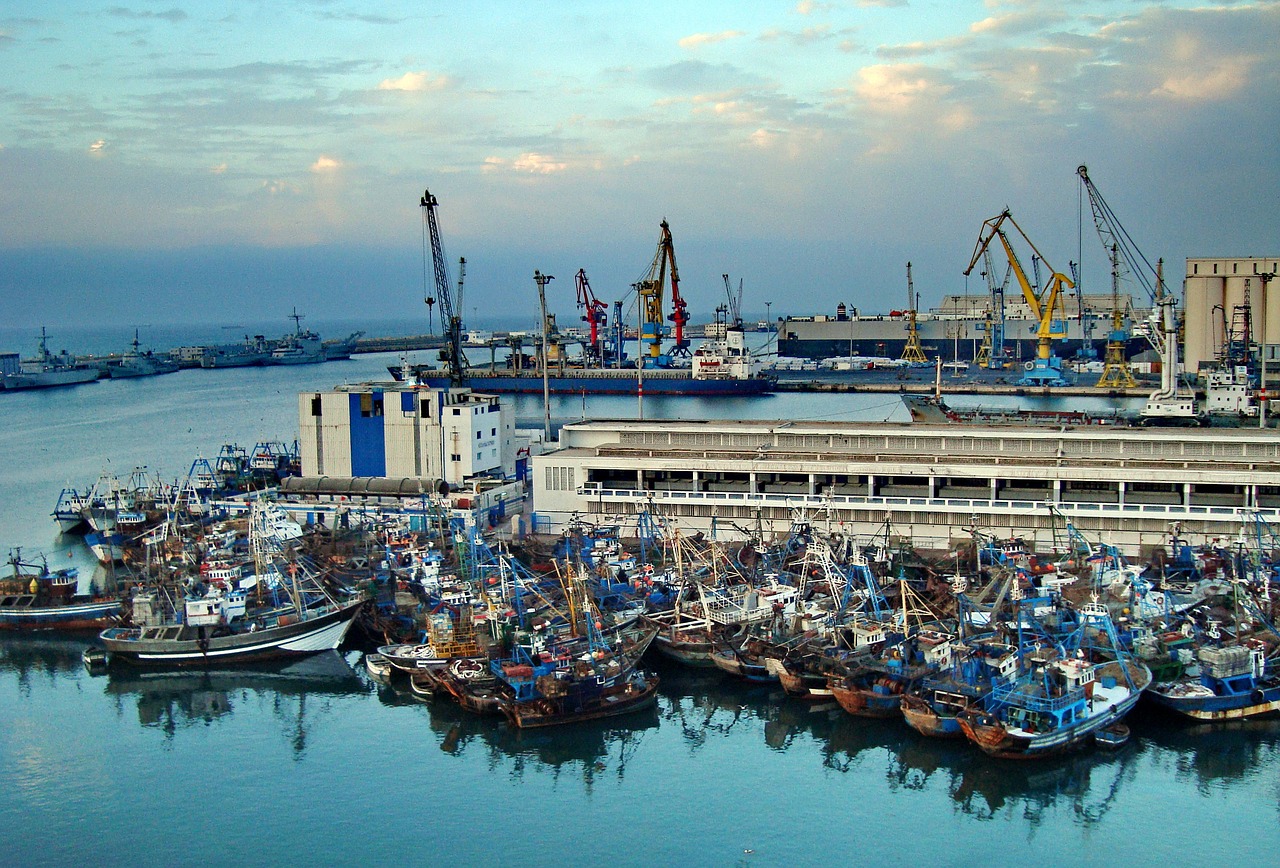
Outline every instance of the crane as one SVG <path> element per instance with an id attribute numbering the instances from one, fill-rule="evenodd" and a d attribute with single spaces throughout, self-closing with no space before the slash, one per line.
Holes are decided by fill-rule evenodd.
<path id="1" fill-rule="evenodd" d="M 1037 354 L 1034 362 L 1029 362 L 1027 373 L 1018 381 L 1018 385 L 1043 387 L 1062 386 L 1068 383 L 1062 371 L 1061 359 L 1053 354 L 1052 341 L 1066 336 L 1065 312 L 1062 297 L 1063 291 L 1074 287 L 1074 283 L 1065 275 L 1052 269 L 1034 244 L 1006 209 L 1000 214 L 985 221 L 969 265 L 963 273 L 968 276 L 994 240 L 998 239 L 1030 309 L 1038 323 L 1037 332 Z M 1033 252 L 1033 263 L 1038 274 L 1040 262 L 1044 262 L 1051 274 L 1042 288 L 1038 276 L 1034 287 L 1021 265 L 1004 227 L 1006 223 L 1013 227 Z"/>
<path id="2" fill-rule="evenodd" d="M 441 307 L 441 321 L 445 342 L 439 358 L 444 362 L 451 385 L 458 386 L 463 384 L 466 360 L 462 350 L 462 274 L 459 280 L 457 298 L 454 297 L 436 215 L 438 204 L 436 197 L 426 190 L 420 201 L 424 226 L 424 272 L 425 268 L 425 245 L 429 235 L 434 275 L 435 300 Z M 430 308 L 431 296 L 427 294 L 427 302 Z M 460 269 L 465 273 L 465 259 Z"/>
<path id="3" fill-rule="evenodd" d="M 1164 286 L 1161 261 L 1154 268 L 1138 248 L 1089 177 L 1087 167 L 1081 164 L 1076 171 L 1090 201 L 1094 222 L 1100 238 L 1113 263 L 1113 281 L 1119 282 L 1122 274 L 1128 274 L 1142 286 L 1152 304 L 1152 322 L 1147 331 L 1148 339 L 1161 357 L 1161 387 L 1150 394 L 1141 413 L 1144 424 L 1177 423 L 1192 424 L 1199 418 L 1194 394 L 1182 386 L 1177 377 L 1177 300 Z"/>
<path id="4" fill-rule="evenodd" d="M 639 338 L 642 343 L 647 343 L 650 364 L 659 364 L 661 360 L 666 361 L 661 352 L 661 341 L 666 332 L 664 320 L 674 322 L 672 356 L 689 354 L 689 342 L 684 333 L 684 327 L 688 320 L 687 305 L 679 292 L 679 280 L 672 237 L 668 222 L 664 219 L 660 225 L 661 232 L 657 251 L 646 276 L 635 285 L 641 302 L 642 320 Z M 667 267 L 669 263 L 670 271 L 672 314 L 664 317 L 664 289 L 667 279 Z"/>
<path id="5" fill-rule="evenodd" d="M 916 321 L 918 302 L 914 289 L 911 271 L 912 267 L 909 261 L 906 266 L 907 280 L 908 312 L 907 339 L 900 359 L 909 363 L 925 364 L 927 360 L 920 342 Z"/>
<path id="6" fill-rule="evenodd" d="M 736 295 L 732 292 L 729 275 L 722 273 L 727 299 L 727 325 L 739 328 L 743 326 L 742 313 L 743 280 L 740 278 Z"/>
<path id="7" fill-rule="evenodd" d="M 575 276 L 578 307 L 584 311 L 582 319 L 589 324 L 590 329 L 587 353 L 589 364 L 604 365 L 603 341 L 600 331 L 608 322 L 608 306 L 594 295 L 584 269 L 580 269 Z"/>

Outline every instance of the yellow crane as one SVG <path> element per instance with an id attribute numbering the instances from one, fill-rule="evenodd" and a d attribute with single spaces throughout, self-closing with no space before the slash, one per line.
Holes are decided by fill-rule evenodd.
<path id="1" fill-rule="evenodd" d="M 911 264 L 909 261 L 906 266 L 907 272 L 908 316 L 908 337 L 901 356 L 901 360 L 911 363 L 926 364 L 927 360 L 920 341 L 917 328 L 917 314 L 918 302 L 914 290 L 911 272 Z"/>
<path id="2" fill-rule="evenodd" d="M 1007 210 L 985 221 L 969 265 L 963 273 L 968 276 L 993 242 L 998 239 L 1029 308 L 1037 321 L 1037 351 L 1035 361 L 1027 363 L 1028 371 L 1019 381 L 1017 385 L 1047 387 L 1068 385 L 1068 381 L 1062 370 L 1061 359 L 1053 354 L 1053 341 L 1066 336 L 1066 320 L 1063 299 L 1064 290 L 1074 288 L 1073 280 L 1051 268 L 1045 258 Z M 1005 229 L 1006 224 L 1013 227 L 1035 256 L 1049 268 L 1051 275 L 1044 287 L 1035 286 L 1027 276 Z"/>

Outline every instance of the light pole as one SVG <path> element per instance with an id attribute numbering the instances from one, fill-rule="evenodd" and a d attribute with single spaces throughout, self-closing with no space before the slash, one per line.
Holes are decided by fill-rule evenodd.
<path id="1" fill-rule="evenodd" d="M 534 279 L 538 287 L 542 326 L 541 354 L 544 404 L 544 442 L 549 444 L 551 429 L 550 423 L 549 394 L 548 347 L 548 338 L 547 315 L 545 295 L 545 284 L 554 279 L 552 275 L 543 275 L 539 270 L 535 270 Z"/>
<path id="2" fill-rule="evenodd" d="M 773 330 L 773 326 L 771 318 L 771 301 L 765 301 L 766 309 L 766 321 L 768 326 L 768 330 L 771 331 Z"/>

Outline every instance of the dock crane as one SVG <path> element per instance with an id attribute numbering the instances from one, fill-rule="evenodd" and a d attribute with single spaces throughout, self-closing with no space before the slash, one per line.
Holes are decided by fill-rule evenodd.
<path id="1" fill-rule="evenodd" d="M 1039 281 L 1033 286 L 1022 267 L 1004 227 L 1006 223 L 1013 227 L 1033 252 L 1033 262 L 1043 262 L 1049 267 L 1044 257 L 1006 209 L 1000 214 L 985 221 L 969 265 L 963 273 L 968 276 L 994 240 L 999 240 L 1028 305 L 1038 322 L 1036 360 L 1027 363 L 1028 371 L 1017 383 L 1022 386 L 1048 387 L 1068 385 L 1068 379 L 1063 375 L 1061 359 L 1053 353 L 1053 341 L 1066 336 L 1065 310 L 1062 297 L 1063 291 L 1074 287 L 1074 283 L 1065 275 L 1050 268 L 1051 275 L 1042 289 Z"/>
<path id="2" fill-rule="evenodd" d="M 1002 370 L 1005 366 L 1005 310 L 1004 295 L 1012 274 L 1012 266 L 1006 266 L 1003 280 L 997 280 L 989 249 L 983 252 L 983 275 L 988 282 L 989 306 L 984 318 L 984 338 L 975 361 L 979 366 L 992 370 Z"/>
<path id="3" fill-rule="evenodd" d="M 909 261 L 906 266 L 907 280 L 908 310 L 907 340 L 900 358 L 904 362 L 924 364 L 928 361 L 922 348 L 917 328 L 917 319 L 918 299 L 915 293 L 913 283 L 911 271 L 912 267 Z"/>
<path id="4" fill-rule="evenodd" d="M 1102 242 L 1111 257 L 1116 281 L 1122 268 L 1143 286 L 1152 304 L 1152 321 L 1146 335 L 1161 358 L 1161 387 L 1150 394 L 1141 413 L 1144 424 L 1196 424 L 1203 420 L 1197 410 L 1195 395 L 1178 380 L 1177 324 L 1176 299 L 1164 286 L 1161 259 L 1154 268 L 1138 248 L 1089 177 L 1087 167 L 1081 164 L 1076 171 L 1089 198 L 1095 226 Z"/>
<path id="5" fill-rule="evenodd" d="M 435 298 L 441 309 L 441 323 L 445 344 L 440 354 L 440 360 L 445 364 L 451 385 L 462 386 L 467 362 L 462 350 L 462 280 L 460 279 L 456 299 L 452 288 L 436 215 L 438 204 L 436 197 L 426 190 L 420 201 L 424 226 L 424 247 L 429 236 L 433 266 Z M 427 304 L 431 304 L 431 296 L 427 294 Z M 465 259 L 461 271 L 465 274 Z M 424 248 L 424 273 L 425 269 L 425 252 Z"/>
<path id="6" fill-rule="evenodd" d="M 577 306 L 583 311 L 582 320 L 589 324 L 589 342 L 586 352 L 588 364 L 603 365 L 604 360 L 603 341 L 601 330 L 608 322 L 608 306 L 594 295 L 587 276 L 584 269 L 580 269 L 575 276 L 575 283 L 577 295 Z"/>
<path id="7" fill-rule="evenodd" d="M 647 355 L 651 366 L 668 363 L 671 356 L 689 355 L 689 342 L 684 333 L 684 327 L 688 320 L 687 305 L 679 291 L 679 277 L 669 225 L 665 219 L 660 224 L 661 232 L 657 250 L 646 277 L 636 284 L 643 317 L 639 336 L 641 343 L 648 343 Z M 666 332 L 665 319 L 674 323 L 673 335 L 674 343 L 670 355 L 664 356 L 661 351 L 661 342 Z M 664 288 L 667 281 L 667 267 L 669 263 L 672 313 L 664 317 Z"/>

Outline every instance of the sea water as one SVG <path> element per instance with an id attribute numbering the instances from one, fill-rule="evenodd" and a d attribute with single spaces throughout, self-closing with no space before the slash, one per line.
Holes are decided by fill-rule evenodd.
<path id="1" fill-rule="evenodd" d="M 1213 727 L 1178 724 L 1140 706 L 1130 721 L 1134 739 L 1116 754 L 1088 751 L 1057 761 L 1018 763 L 988 759 L 966 743 L 924 739 L 897 722 L 853 719 L 835 706 L 802 704 L 773 689 L 662 665 L 658 707 L 611 721 L 539 732 L 517 732 L 499 720 L 469 716 L 448 703 L 425 704 L 365 676 L 360 649 L 336 652 L 281 666 L 164 674 L 127 670 L 91 676 L 79 662 L 87 638 L 0 636 L 0 864 L 263 865 L 296 864 L 606 865 L 912 865 L 1273 864 L 1280 841 L 1280 721 Z M 93 565 L 77 539 L 60 537 L 49 514 L 61 488 L 144 465 L 167 479 L 182 477 L 197 454 L 213 458 L 221 444 L 296 438 L 298 394 L 344 383 L 384 379 L 393 353 L 313 366 L 183 371 L 166 376 L 0 395 L 0 546 L 46 553 L 52 564 Z M 714 400 L 645 398 L 645 417 L 906 420 L 893 395 L 782 395 Z M 550 415 L 556 423 L 592 416 L 636 418 L 636 398 L 553 398 Z M 541 399 L 521 396 L 516 415 L 541 425 Z"/>

